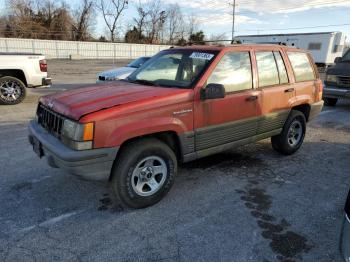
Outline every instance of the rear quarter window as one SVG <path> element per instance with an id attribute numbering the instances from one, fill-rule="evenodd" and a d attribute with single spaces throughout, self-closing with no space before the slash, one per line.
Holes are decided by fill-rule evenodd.
<path id="1" fill-rule="evenodd" d="M 294 73 L 296 82 L 310 81 L 315 80 L 315 76 L 314 71 L 307 54 L 306 53 L 296 52 L 287 52 L 288 57 L 291 63 Z"/>

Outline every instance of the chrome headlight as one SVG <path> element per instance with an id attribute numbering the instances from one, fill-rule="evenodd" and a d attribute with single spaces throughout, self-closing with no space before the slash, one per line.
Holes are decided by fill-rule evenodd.
<path id="1" fill-rule="evenodd" d="M 85 123 L 83 124 L 66 119 L 64 122 L 62 132 L 62 136 L 61 138 L 62 142 L 71 148 L 77 150 L 83 150 L 92 149 L 93 140 L 94 132 L 94 123 Z"/>
<path id="2" fill-rule="evenodd" d="M 337 83 L 337 75 L 333 75 L 329 74 L 330 75 L 326 75 L 326 81 L 328 82 Z"/>

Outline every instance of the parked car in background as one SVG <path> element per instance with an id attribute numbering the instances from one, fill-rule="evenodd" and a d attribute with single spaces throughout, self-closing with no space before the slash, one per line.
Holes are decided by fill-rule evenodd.
<path id="1" fill-rule="evenodd" d="M 20 103 L 26 97 L 26 88 L 30 88 L 42 86 L 46 86 L 51 84 L 51 79 L 47 77 L 47 63 L 44 55 L 29 53 L 0 53 L 0 104 L 12 105 Z"/>
<path id="2" fill-rule="evenodd" d="M 326 105 L 331 106 L 335 106 L 339 98 L 343 98 L 350 99 L 350 48 L 344 55 L 343 57 L 337 57 L 335 60 L 335 66 L 328 68 L 326 73 L 326 77 L 324 91 L 323 95 L 324 99 Z"/>
<path id="3" fill-rule="evenodd" d="M 350 262 L 350 190 L 349 192 L 345 207 L 345 213 L 343 225 L 342 229 L 340 247 L 342 256 L 346 262 Z"/>
<path id="4" fill-rule="evenodd" d="M 173 184 L 177 171 L 178 162 L 186 162 L 271 137 L 272 147 L 278 152 L 285 155 L 293 154 L 302 146 L 306 131 L 306 123 L 316 117 L 323 107 L 322 92 L 322 84 L 311 55 L 303 50 L 275 45 L 235 45 L 231 46 L 195 46 L 169 49 L 160 52 L 125 80 L 115 82 L 101 89 L 98 85 L 59 93 L 40 98 L 36 119 L 29 123 L 29 140 L 38 156 L 46 157 L 50 166 L 63 168 L 74 174 L 90 179 L 111 181 L 115 193 L 121 204 L 135 208 L 141 208 L 155 204 L 165 196 Z"/>
<path id="5" fill-rule="evenodd" d="M 150 57 L 141 57 L 133 61 L 124 67 L 114 69 L 102 72 L 98 74 L 96 83 L 103 83 L 107 81 L 113 81 L 125 79 L 132 73 L 150 59 Z"/>

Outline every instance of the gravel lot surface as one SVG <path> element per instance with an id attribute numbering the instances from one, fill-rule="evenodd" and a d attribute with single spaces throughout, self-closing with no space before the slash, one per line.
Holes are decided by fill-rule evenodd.
<path id="1" fill-rule="evenodd" d="M 71 83 L 94 83 L 96 72 L 110 68 L 111 64 L 75 61 L 71 64 L 67 61 L 49 61 L 50 74 L 54 79 L 54 88 L 34 90 L 22 104 L 15 106 L 0 106 L 0 200 L 0 261 L 255 261 L 341 261 L 338 249 L 338 243 L 345 198 L 350 185 L 350 101 L 342 101 L 334 108 L 325 107 L 320 116 L 308 125 L 306 140 L 300 151 L 292 156 L 285 157 L 273 152 L 269 139 L 180 166 L 174 187 L 165 199 L 155 206 L 141 210 L 123 210 L 115 203 L 110 187 L 106 184 L 80 180 L 58 169 L 51 169 L 45 161 L 37 158 L 27 140 L 27 122 L 34 117 L 38 96 L 74 87 Z"/>

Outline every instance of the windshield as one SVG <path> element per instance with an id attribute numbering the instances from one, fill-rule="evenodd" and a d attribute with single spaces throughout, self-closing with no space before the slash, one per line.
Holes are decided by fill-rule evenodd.
<path id="1" fill-rule="evenodd" d="M 134 60 L 127 65 L 128 67 L 137 68 L 141 67 L 144 63 L 150 59 L 150 57 L 141 57 L 139 58 L 135 60 Z"/>
<path id="2" fill-rule="evenodd" d="M 216 55 L 216 52 L 212 51 L 181 50 L 167 50 L 159 53 L 145 64 L 142 68 L 139 69 L 129 76 L 128 80 L 131 82 L 145 84 L 168 87 L 188 88 L 193 86 L 193 85 L 198 79 Z"/>
<path id="3" fill-rule="evenodd" d="M 343 55 L 342 61 L 350 61 L 350 49 L 349 52 L 348 50 L 344 56 Z"/>

